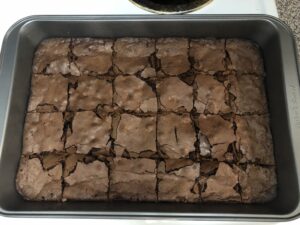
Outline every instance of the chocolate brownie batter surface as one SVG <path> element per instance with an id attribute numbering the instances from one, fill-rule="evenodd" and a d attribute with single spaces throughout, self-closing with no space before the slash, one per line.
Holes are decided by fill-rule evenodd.
<path id="1" fill-rule="evenodd" d="M 276 195 L 276 171 L 272 140 L 264 82 L 265 75 L 259 46 L 247 40 L 229 39 L 148 38 L 137 38 L 125 37 L 116 39 L 100 38 L 54 38 L 43 41 L 38 47 L 34 57 L 30 94 L 24 126 L 23 148 L 16 180 L 17 190 L 25 199 L 39 201 L 112 201 L 117 200 L 163 202 L 177 202 L 201 204 L 207 202 L 222 202 L 259 203 L 272 200 Z"/>

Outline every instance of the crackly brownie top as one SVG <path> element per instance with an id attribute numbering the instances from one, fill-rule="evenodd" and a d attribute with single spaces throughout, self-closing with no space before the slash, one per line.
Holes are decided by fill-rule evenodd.
<path id="1" fill-rule="evenodd" d="M 87 110 L 94 110 L 99 105 L 112 105 L 112 98 L 113 94 L 112 85 L 108 80 L 91 77 L 87 76 L 88 77 L 83 77 L 77 81 L 75 85 L 69 89 L 69 107 L 70 111 Z"/>
<path id="2" fill-rule="evenodd" d="M 69 72 L 69 63 L 68 56 L 70 43 L 70 39 L 58 38 L 54 39 L 48 39 L 43 41 L 39 46 L 35 54 L 33 66 L 33 72 L 36 73 L 43 73 L 41 72 L 50 73 L 60 73 L 65 74 Z"/>
<path id="3" fill-rule="evenodd" d="M 38 158 L 29 159 L 22 156 L 20 165 L 19 172 L 16 179 L 17 187 L 18 191 L 29 199 L 40 200 L 60 200 L 62 192 L 61 187 L 62 165 L 60 164 L 49 170 L 44 170 L 40 161 Z"/>
<path id="4" fill-rule="evenodd" d="M 215 77 L 210 75 L 198 74 L 195 79 L 195 83 L 197 87 L 196 92 L 197 90 L 197 93 L 195 101 L 195 106 L 197 110 L 197 112 L 202 113 L 207 112 L 215 114 L 222 113 L 227 113 L 231 111 L 231 110 L 230 106 L 228 102 L 228 95 L 226 91 L 226 88 L 224 84 L 216 79 Z"/>
<path id="5" fill-rule="evenodd" d="M 216 39 L 192 39 L 190 45 L 190 50 L 191 48 L 190 54 L 193 60 L 193 65 L 196 70 L 201 71 L 212 73 L 219 71 L 223 71 L 226 69 L 225 62 L 226 55 L 225 48 L 225 40 L 223 39 L 218 40 Z"/>
<path id="6" fill-rule="evenodd" d="M 63 145 L 63 139 L 62 141 L 64 124 L 63 117 L 62 113 L 56 112 L 54 113 L 28 113 L 26 117 L 24 129 L 23 142 L 23 153 L 27 154 L 36 153 L 55 151 L 62 151 L 64 146 Z"/>
<path id="7" fill-rule="evenodd" d="M 228 66 L 230 70 L 231 69 L 235 70 L 239 73 L 251 73 L 259 75 L 262 75 L 264 70 L 263 66 L 263 62 L 260 51 L 258 46 L 252 42 L 247 40 L 232 39 L 228 39 L 226 42 L 226 50 L 228 53 L 230 62 Z"/>
<path id="8" fill-rule="evenodd" d="M 237 202 L 246 203 L 271 201 L 276 195 L 276 171 L 266 94 L 264 88 L 264 69 L 259 47 L 250 41 L 237 39 L 192 38 L 178 37 L 150 38 L 123 37 L 114 39 L 106 38 L 56 38 L 44 40 L 37 49 L 34 58 L 29 103 L 25 119 L 21 160 L 16 180 L 17 190 L 25 199 L 65 201 L 79 200 L 107 201 L 111 200 L 181 202 L 195 203 L 208 202 Z"/>
<path id="9" fill-rule="evenodd" d="M 82 38 L 78 38 L 73 41 L 73 45 L 72 52 L 75 57 L 75 64 L 83 74 L 87 74 L 100 75 L 106 74 L 112 66 L 112 51 L 113 41 L 109 39 L 100 39 Z"/>
<path id="10" fill-rule="evenodd" d="M 70 199 L 79 199 L 83 200 L 92 198 L 100 200 L 101 199 L 107 199 L 108 181 L 108 170 L 106 166 L 103 162 L 95 161 L 88 164 L 83 163 L 79 161 L 76 166 L 75 171 L 65 178 L 66 187 L 64 188 L 63 197 L 65 200 Z"/>
<path id="11" fill-rule="evenodd" d="M 116 54 L 114 61 L 115 65 L 119 71 L 119 73 L 128 74 L 134 74 L 145 69 L 149 62 L 149 58 L 155 51 L 154 39 L 142 38 L 121 38 L 117 39 L 114 45 L 114 49 Z"/>
<path id="12" fill-rule="evenodd" d="M 199 177 L 200 165 L 199 163 L 191 163 L 184 159 L 182 160 L 176 160 L 177 163 L 182 165 L 177 168 L 175 167 L 170 171 L 167 170 L 168 166 L 172 160 L 166 160 L 166 162 L 161 162 L 158 167 L 159 171 L 158 172 L 159 183 L 158 184 L 158 199 L 165 201 L 176 201 L 191 202 L 195 202 L 199 201 L 199 189 L 197 189 L 197 178 Z"/>
<path id="13" fill-rule="evenodd" d="M 144 151 L 149 151 L 156 152 L 156 141 L 155 143 L 156 135 L 156 117 L 150 116 L 145 117 L 130 115 L 132 114 L 122 114 L 117 128 L 115 143 L 115 150 L 117 155 L 122 155 L 126 149 L 126 151 L 133 156 L 139 154 Z"/>
<path id="14" fill-rule="evenodd" d="M 72 61 L 71 56 L 72 55 L 71 48 L 71 39 L 57 38 L 53 38 L 51 39 L 47 39 L 42 41 L 34 55 L 33 68 L 32 67 L 33 73 L 40 74 L 62 74 L 67 75 L 80 76 L 80 72 L 76 63 Z"/>
<path id="15" fill-rule="evenodd" d="M 206 136 L 211 146 L 212 145 L 216 145 L 224 143 L 230 143 L 234 141 L 235 139 L 234 131 L 233 129 L 233 125 L 230 121 L 226 120 L 220 116 L 218 115 L 210 115 L 204 116 L 206 115 L 200 115 L 199 119 L 199 123 L 200 131 L 202 135 Z"/>
<path id="16" fill-rule="evenodd" d="M 235 119 L 237 130 L 236 128 L 237 144 L 237 148 L 244 154 L 244 158 L 242 160 L 257 162 L 263 164 L 272 165 L 274 164 L 273 147 L 271 132 L 269 126 L 269 121 L 267 116 L 262 116 L 253 115 L 249 116 L 237 116 Z"/>
<path id="17" fill-rule="evenodd" d="M 199 142 L 200 155 L 206 157 L 210 156 L 215 159 L 222 161 L 227 160 L 232 161 L 234 156 L 233 153 L 228 152 L 230 145 L 234 144 L 236 138 L 234 132 L 233 122 L 230 120 L 226 120 L 218 115 L 200 115 L 199 120 L 199 126 L 200 130 L 198 134 Z"/>
<path id="18" fill-rule="evenodd" d="M 161 110 L 171 111 L 175 111 L 173 112 L 180 111 L 191 111 L 193 107 L 193 87 L 188 85 L 177 77 L 170 77 L 162 80 L 158 82 L 157 87 L 157 92 L 159 96 L 160 106 Z"/>
<path id="19" fill-rule="evenodd" d="M 146 82 L 135 76 L 131 74 L 131 76 L 117 76 L 114 82 L 115 88 L 115 102 L 117 105 L 125 110 L 139 112 L 157 112 L 157 100 L 156 95 L 152 87 Z"/>
<path id="20" fill-rule="evenodd" d="M 156 199 L 156 163 L 154 160 L 146 159 L 114 159 L 111 164 L 111 183 L 110 195 L 112 199 L 134 200 L 155 201 Z"/>
<path id="21" fill-rule="evenodd" d="M 263 167 L 255 165 L 248 165 L 246 171 L 240 171 L 240 183 L 242 190 L 241 196 L 243 201 L 248 202 L 265 202 L 270 200 L 276 196 L 276 183 L 277 185 L 276 177 L 276 173 L 274 167 Z"/>
<path id="22" fill-rule="evenodd" d="M 189 114 L 178 115 L 174 113 L 170 113 L 172 114 L 160 115 L 158 116 L 157 139 L 158 143 L 160 146 L 160 150 L 164 157 L 171 158 L 175 158 L 187 157 L 189 153 L 195 150 L 194 143 L 196 142 L 196 138 L 194 126 Z"/>
<path id="23" fill-rule="evenodd" d="M 69 176 L 65 177 L 65 182 L 69 185 L 71 186 L 77 184 L 77 183 L 86 182 L 97 179 L 102 180 L 104 186 L 107 186 L 108 182 L 108 172 L 107 168 L 103 162 L 98 161 L 94 161 L 94 162 L 87 164 L 80 162 L 77 163 L 75 171 L 71 174 Z"/>
<path id="24" fill-rule="evenodd" d="M 109 39 L 102 39 L 84 38 L 78 38 L 74 40 L 73 41 L 73 53 L 77 56 L 94 56 L 104 54 L 112 54 L 112 51 L 113 41 Z"/>
<path id="25" fill-rule="evenodd" d="M 235 190 L 235 186 L 237 185 L 239 181 L 238 182 L 239 175 L 238 177 L 238 172 L 235 168 L 231 168 L 228 164 L 224 163 L 221 162 L 219 165 L 215 175 L 209 177 L 206 182 L 206 186 L 205 190 L 201 193 L 201 196 L 204 201 L 208 200 L 211 201 L 220 201 L 224 200 L 229 201 L 240 201 L 240 194 Z"/>
<path id="26" fill-rule="evenodd" d="M 28 111 L 31 112 L 35 111 L 38 112 L 53 112 L 57 111 L 62 112 L 66 110 L 68 99 L 68 80 L 60 75 L 38 75 L 34 74 L 32 77 L 31 94 L 28 107 Z"/>
<path id="27" fill-rule="evenodd" d="M 72 129 L 67 138 L 66 144 L 66 148 L 73 146 L 77 147 L 76 148 L 78 153 L 82 153 L 86 154 L 87 153 L 94 148 L 100 148 L 100 149 L 108 147 L 108 142 L 110 138 L 111 130 L 111 116 L 107 116 L 103 118 L 98 117 L 95 112 L 89 111 L 85 111 L 83 112 L 79 112 L 75 113 L 72 124 Z"/>
<path id="28" fill-rule="evenodd" d="M 190 68 L 190 63 L 188 59 L 188 49 L 189 45 L 188 43 L 188 39 L 184 38 L 162 38 L 157 40 L 156 46 L 157 52 L 157 57 L 160 61 L 160 66 L 162 71 L 167 75 L 176 75 L 181 74 L 187 72 Z"/>
<path id="29" fill-rule="evenodd" d="M 259 114 L 267 112 L 267 102 L 263 83 L 263 79 L 260 77 L 249 75 L 231 75 L 228 77 L 229 87 L 229 91 L 232 95 L 234 97 L 232 103 L 232 108 L 235 112 L 239 114 L 252 113 L 257 113 Z"/>

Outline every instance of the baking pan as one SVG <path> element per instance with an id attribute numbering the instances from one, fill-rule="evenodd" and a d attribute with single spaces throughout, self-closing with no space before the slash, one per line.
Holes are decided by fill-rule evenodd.
<path id="1" fill-rule="evenodd" d="M 171 218 L 227 220 L 287 220 L 297 217 L 300 212 L 299 186 L 300 168 L 300 96 L 296 49 L 291 31 L 281 22 L 273 17 L 259 15 L 213 15 L 196 15 L 191 16 L 34 16 L 23 19 L 12 26 L 6 35 L 2 48 L 0 64 L 0 212 L 5 215 L 18 216 L 64 216 L 126 218 Z M 184 37 L 201 38 L 206 37 L 229 38 L 245 38 L 257 42 L 262 50 L 265 64 L 266 76 L 265 84 L 268 98 L 275 155 L 277 165 L 278 187 L 278 196 L 270 202 L 262 204 L 213 203 L 190 204 L 180 203 L 107 202 L 36 202 L 24 200 L 17 192 L 15 186 L 15 177 L 22 148 L 22 137 L 24 120 L 29 93 L 33 55 L 36 48 L 43 39 L 53 37 L 105 37 L 114 38 L 123 36 L 138 37 Z"/>

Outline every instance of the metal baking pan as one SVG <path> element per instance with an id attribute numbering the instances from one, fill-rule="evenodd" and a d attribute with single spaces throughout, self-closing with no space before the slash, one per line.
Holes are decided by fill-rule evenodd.
<path id="1" fill-rule="evenodd" d="M 296 48 L 291 31 L 279 20 L 268 16 L 250 15 L 218 15 L 196 16 L 34 16 L 23 19 L 12 26 L 6 35 L 2 48 L 2 53 L 0 63 L 0 212 L 5 215 L 14 216 L 62 216 L 128 218 L 171 218 L 227 220 L 288 220 L 297 217 L 300 213 L 300 105 L 299 70 L 297 65 Z M 278 197 L 272 201 L 264 204 L 208 203 L 195 204 L 175 203 L 110 202 L 36 202 L 24 200 L 17 192 L 15 186 L 15 178 L 22 147 L 23 126 L 29 93 L 32 61 L 35 48 L 43 39 L 51 37 L 85 37 L 107 37 L 112 38 L 128 36 L 145 37 L 190 37 L 245 38 L 257 42 L 262 49 L 267 77 L 265 84 L 268 98 L 278 178 Z"/>

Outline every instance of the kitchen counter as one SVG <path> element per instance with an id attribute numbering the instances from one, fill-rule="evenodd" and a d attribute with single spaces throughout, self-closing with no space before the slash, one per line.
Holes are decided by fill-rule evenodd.
<path id="1" fill-rule="evenodd" d="M 278 9 L 279 17 L 283 20 L 290 26 L 294 33 L 296 40 L 298 49 L 299 63 L 300 61 L 300 1 L 298 0 L 276 0 L 277 7 Z"/>

